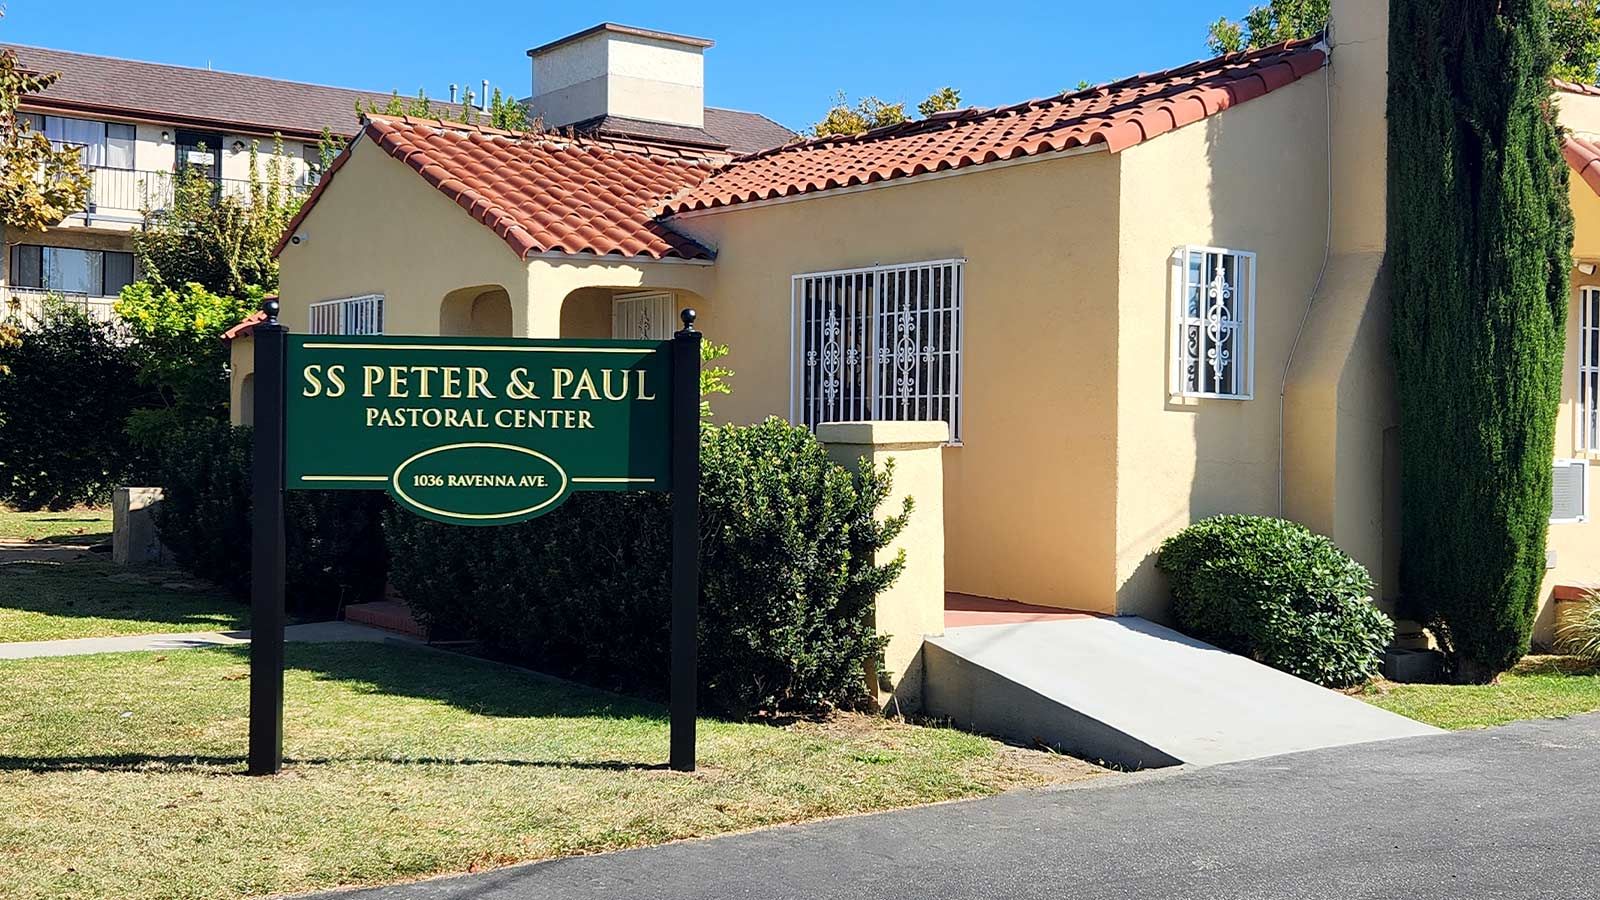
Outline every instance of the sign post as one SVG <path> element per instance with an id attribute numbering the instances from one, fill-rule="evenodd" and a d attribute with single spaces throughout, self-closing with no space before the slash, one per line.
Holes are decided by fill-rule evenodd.
<path id="1" fill-rule="evenodd" d="M 361 335 L 290 335 L 277 321 L 278 303 L 268 301 L 266 321 L 256 327 L 253 549 L 249 773 L 270 774 L 281 770 L 283 733 L 284 503 L 286 490 L 386 490 L 399 507 L 435 521 L 466 526 L 492 526 L 524 521 L 552 511 L 576 491 L 672 491 L 670 767 L 684 772 L 695 769 L 698 535 L 700 333 L 694 329 L 695 311 L 682 311 L 684 327 L 671 341 L 577 340 Z"/>
<path id="2" fill-rule="evenodd" d="M 279 302 L 271 298 L 265 303 L 266 320 L 254 328 L 256 413 L 253 437 L 252 488 L 252 616 L 250 661 L 248 770 L 251 775 L 272 774 L 281 770 L 283 739 L 283 693 L 285 590 L 284 396 L 285 392 L 287 331 L 278 321 Z"/>

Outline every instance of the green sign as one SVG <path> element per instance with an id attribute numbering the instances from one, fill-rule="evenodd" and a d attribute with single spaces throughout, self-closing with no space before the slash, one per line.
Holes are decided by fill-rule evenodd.
<path id="1" fill-rule="evenodd" d="M 532 518 L 556 508 L 574 490 L 671 490 L 671 342 L 391 336 L 293 336 L 288 336 L 285 408 L 285 486 L 292 490 L 387 490 L 402 507 L 434 520 L 467 525 L 500 525 Z"/>

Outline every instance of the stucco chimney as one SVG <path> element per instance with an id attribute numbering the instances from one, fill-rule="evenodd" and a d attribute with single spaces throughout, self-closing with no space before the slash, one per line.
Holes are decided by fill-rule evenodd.
<path id="1" fill-rule="evenodd" d="M 1332 72 L 1333 254 L 1382 251 L 1386 243 L 1388 34 L 1389 0 L 1332 0 L 1330 34 Z"/>
<path id="2" fill-rule="evenodd" d="M 532 64 L 533 93 L 529 101 L 530 110 L 550 126 L 564 126 L 606 115 L 697 128 L 704 126 L 704 80 L 703 51 L 714 44 L 711 40 L 604 23 L 528 51 Z"/>

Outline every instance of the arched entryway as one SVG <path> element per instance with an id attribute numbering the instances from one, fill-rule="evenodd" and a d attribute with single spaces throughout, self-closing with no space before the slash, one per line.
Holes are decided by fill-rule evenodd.
<path id="1" fill-rule="evenodd" d="M 495 337 L 512 336 L 512 309 L 508 290 L 499 286 L 490 285 L 462 288 L 451 292 L 444 297 L 440 307 L 440 336 L 484 336 Z"/>

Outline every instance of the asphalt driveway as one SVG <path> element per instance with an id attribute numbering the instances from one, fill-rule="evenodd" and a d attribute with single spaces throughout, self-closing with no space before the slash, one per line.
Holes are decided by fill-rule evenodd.
<path id="1" fill-rule="evenodd" d="M 580 900 L 584 898 L 701 898 L 897 900 L 901 898 L 1205 898 L 1518 898 L 1600 897 L 1600 714 L 1486 730 L 1349 746 L 1207 768 L 1101 779 L 1080 788 L 1030 792 L 591 857 L 570 859 L 403 886 L 331 895 L 348 900 Z"/>

